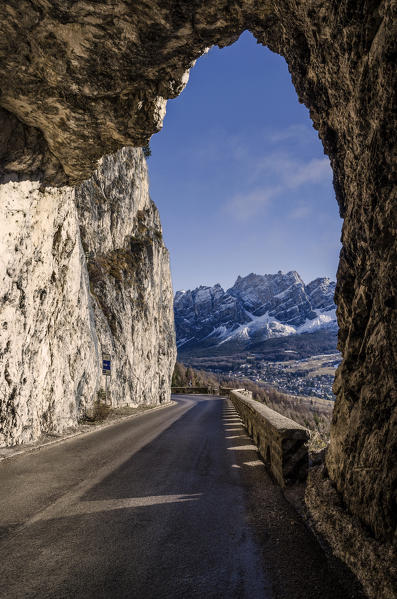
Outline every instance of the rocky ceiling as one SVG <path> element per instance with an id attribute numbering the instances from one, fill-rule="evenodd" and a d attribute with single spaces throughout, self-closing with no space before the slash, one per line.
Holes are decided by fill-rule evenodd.
<path id="1" fill-rule="evenodd" d="M 304 102 L 332 163 L 336 195 L 344 221 L 343 240 L 336 295 L 340 332 L 340 345 L 344 358 L 336 379 L 337 400 L 327 461 L 328 471 L 349 510 L 360 517 L 378 538 L 391 538 L 395 524 L 393 509 L 394 452 L 396 448 L 397 277 L 395 171 L 394 147 L 395 123 L 395 3 L 391 0 L 145 0 L 137 3 L 130 0 L 3 0 L 0 21 L 0 175 L 3 180 L 37 179 L 48 185 L 76 184 L 90 175 L 101 156 L 126 145 L 141 146 L 161 127 L 167 99 L 177 96 L 186 84 L 189 67 L 210 45 L 231 45 L 246 28 L 252 32 L 258 41 L 286 58 L 300 102 Z"/>

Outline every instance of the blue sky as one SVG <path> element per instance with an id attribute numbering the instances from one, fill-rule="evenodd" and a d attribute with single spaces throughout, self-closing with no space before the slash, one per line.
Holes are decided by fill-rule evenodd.
<path id="1" fill-rule="evenodd" d="M 335 277 L 339 253 L 341 224 L 332 183 L 332 173 L 321 143 L 312 126 L 307 108 L 299 103 L 284 59 L 257 44 L 251 34 L 245 32 L 233 46 L 219 50 L 216 46 L 199 60 L 191 71 L 188 85 L 177 99 L 168 101 L 163 130 L 151 138 L 152 155 L 148 160 L 150 175 L 150 194 L 160 211 L 166 245 L 170 251 L 174 290 L 191 289 L 201 284 L 212 285 L 218 282 L 226 288 L 231 286 L 239 274 L 243 276 L 252 272 L 260 274 L 297 270 L 306 283 L 319 276 Z"/>

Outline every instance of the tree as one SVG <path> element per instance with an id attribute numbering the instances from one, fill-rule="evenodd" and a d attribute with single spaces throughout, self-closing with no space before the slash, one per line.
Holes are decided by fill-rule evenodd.
<path id="1" fill-rule="evenodd" d="M 195 374 L 192 368 L 188 367 L 186 371 L 186 381 L 188 386 L 195 386 L 196 384 L 196 379 Z"/>
<path id="2" fill-rule="evenodd" d="M 176 362 L 172 379 L 172 386 L 175 387 L 182 387 L 186 385 L 186 370 L 182 363 Z"/>

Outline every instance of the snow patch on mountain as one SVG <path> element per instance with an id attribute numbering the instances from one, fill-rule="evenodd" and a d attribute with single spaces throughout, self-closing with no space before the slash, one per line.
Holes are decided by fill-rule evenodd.
<path id="1" fill-rule="evenodd" d="M 251 315 L 252 319 L 250 323 L 243 325 L 232 331 L 225 330 L 225 327 L 219 327 L 216 329 L 218 337 L 222 336 L 225 338 L 217 345 L 220 345 L 233 339 L 242 338 L 251 339 L 255 333 L 260 332 L 260 336 L 262 340 L 270 338 L 285 336 L 307 332 L 312 332 L 319 329 L 336 324 L 336 311 L 332 310 L 323 314 L 320 314 L 315 318 L 311 320 L 308 319 L 303 325 L 296 327 L 282 323 L 277 320 L 270 317 L 268 312 L 258 317 Z"/>
<path id="2" fill-rule="evenodd" d="M 178 348 L 189 344 L 189 347 L 203 343 L 207 346 L 220 346 L 228 342 L 233 342 L 243 346 L 273 338 L 312 332 L 324 328 L 336 327 L 335 305 L 333 299 L 335 283 L 326 278 L 318 278 L 306 285 L 296 271 L 285 273 L 280 271 L 276 274 L 259 275 L 252 273 L 244 277 L 239 276 L 233 286 L 226 291 L 218 284 L 212 287 L 201 286 L 193 290 L 179 291 L 175 294 L 174 307 L 177 342 Z"/>
<path id="3" fill-rule="evenodd" d="M 319 310 L 315 310 L 318 312 L 318 316 L 312 320 L 308 320 L 296 330 L 297 333 L 311 332 L 320 328 L 336 325 L 337 320 L 336 317 L 336 311 L 337 310 L 333 309 L 321 314 Z"/>

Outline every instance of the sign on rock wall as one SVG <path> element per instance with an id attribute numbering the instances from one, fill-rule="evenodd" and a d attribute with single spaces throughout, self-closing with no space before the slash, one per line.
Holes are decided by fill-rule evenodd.
<path id="1" fill-rule="evenodd" d="M 110 354 L 106 353 L 102 353 L 102 374 L 106 376 L 110 376 L 111 374 L 111 358 Z"/>

